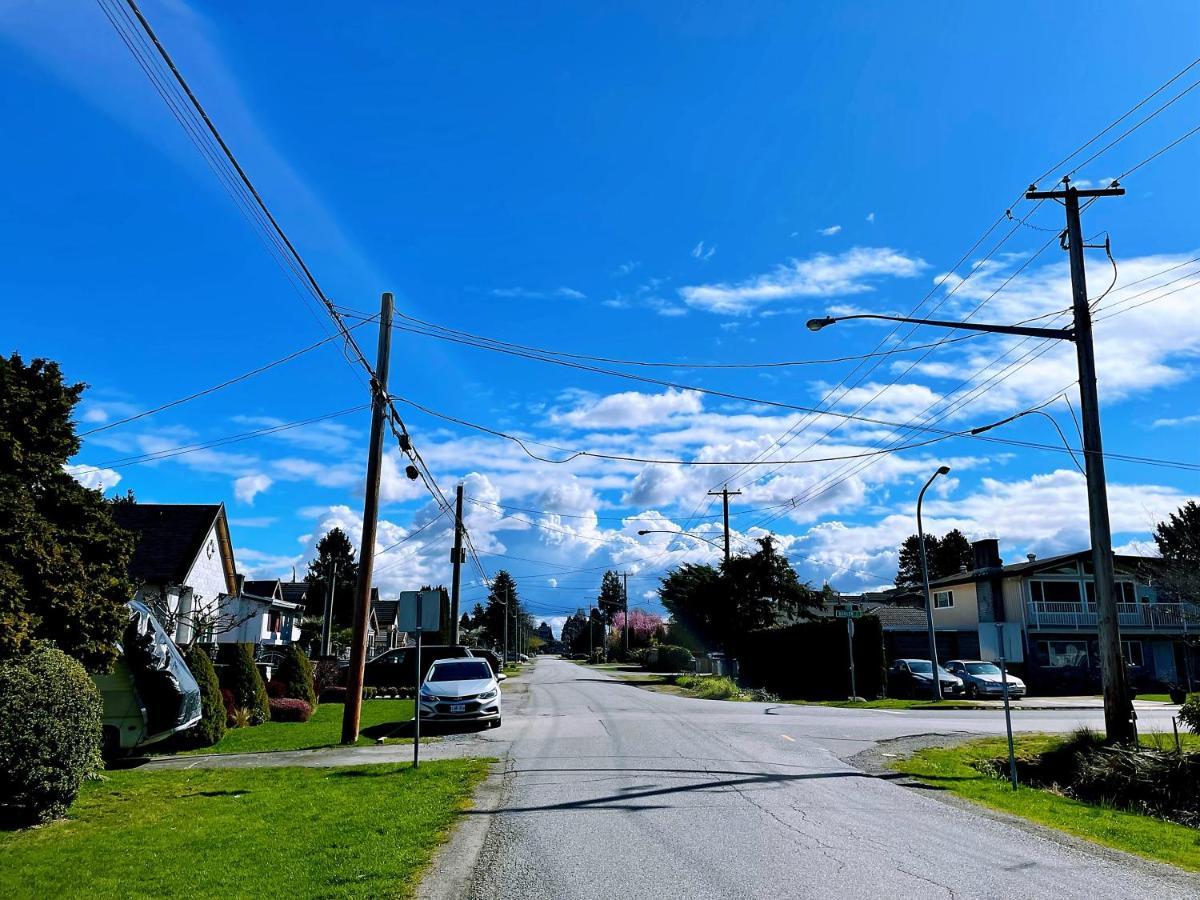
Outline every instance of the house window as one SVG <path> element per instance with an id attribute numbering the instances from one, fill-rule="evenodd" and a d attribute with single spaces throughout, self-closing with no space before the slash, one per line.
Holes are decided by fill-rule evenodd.
<path id="1" fill-rule="evenodd" d="M 1125 663 L 1128 665 L 1135 665 L 1140 667 L 1144 665 L 1143 649 L 1141 641 L 1122 641 L 1122 646 Z"/>
<path id="2" fill-rule="evenodd" d="M 1132 582 L 1124 581 L 1119 581 L 1115 583 L 1115 595 L 1117 603 L 1126 604 L 1133 604 L 1137 602 L 1135 587 Z M 1096 602 L 1095 583 L 1090 581 L 1085 583 L 1086 594 L 1088 603 L 1094 605 Z"/>
<path id="3" fill-rule="evenodd" d="M 933 593 L 934 607 L 937 609 L 953 608 L 953 591 L 938 591 Z"/>
<path id="4" fill-rule="evenodd" d="M 1088 641 L 1040 641 L 1040 646 L 1048 667 L 1061 668 L 1089 667 Z"/>
<path id="5" fill-rule="evenodd" d="M 1038 580 L 1030 580 L 1031 599 L 1036 602 L 1079 604 L 1081 599 L 1080 588 L 1080 583 L 1074 580 L 1066 581 Z"/>
<path id="6" fill-rule="evenodd" d="M 280 632 L 282 629 L 282 614 L 278 611 L 272 610 L 269 615 L 269 621 L 268 630 L 271 632 Z"/>

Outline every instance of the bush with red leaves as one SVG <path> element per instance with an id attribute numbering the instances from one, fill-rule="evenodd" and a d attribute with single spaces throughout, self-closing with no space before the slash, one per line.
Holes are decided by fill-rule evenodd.
<path id="1" fill-rule="evenodd" d="M 302 700 L 291 698 L 285 698 L 277 699 L 273 698 L 269 700 L 271 720 L 278 722 L 305 722 L 311 717 L 313 709 L 311 705 Z"/>

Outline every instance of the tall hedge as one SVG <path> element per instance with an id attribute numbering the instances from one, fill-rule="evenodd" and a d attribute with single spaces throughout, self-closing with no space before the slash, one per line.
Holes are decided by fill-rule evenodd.
<path id="1" fill-rule="evenodd" d="M 284 685 L 284 697 L 302 700 L 314 708 L 317 704 L 312 665 L 300 645 L 291 644 L 276 676 Z"/>
<path id="2" fill-rule="evenodd" d="M 185 660 L 200 689 L 202 708 L 202 720 L 186 732 L 185 742 L 194 747 L 202 747 L 211 746 L 221 740 L 225 733 L 227 716 L 216 671 L 207 652 L 200 645 L 193 645 L 185 652 Z"/>
<path id="3" fill-rule="evenodd" d="M 747 637 L 739 655 L 740 674 L 743 685 L 764 688 L 784 698 L 817 700 L 846 698 L 849 693 L 849 655 L 845 621 L 838 619 L 820 619 L 782 628 L 753 632 Z M 884 695 L 886 686 L 886 663 L 882 627 L 877 616 L 867 616 L 855 621 L 854 652 L 856 668 L 856 688 L 859 696 L 874 698 Z"/>
<path id="4" fill-rule="evenodd" d="M 48 644 L 35 644 L 29 652 L 0 663 L 0 820 L 14 824 L 35 824 L 63 815 L 74 800 L 85 777 L 99 768 L 103 706 L 100 693 L 81 664 Z"/>
<path id="5" fill-rule="evenodd" d="M 231 690 L 237 707 L 246 709 L 250 712 L 252 724 L 259 724 L 269 720 L 269 701 L 264 682 L 255 663 L 253 643 L 223 645 L 222 649 L 225 664 L 221 686 Z"/>

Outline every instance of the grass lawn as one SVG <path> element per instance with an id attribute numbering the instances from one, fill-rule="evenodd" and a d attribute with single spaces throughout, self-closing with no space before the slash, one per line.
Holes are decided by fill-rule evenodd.
<path id="1" fill-rule="evenodd" d="M 151 772 L 131 770 L 108 773 L 104 781 L 87 783 L 66 819 L 33 829 L 0 833 L 0 896 L 12 898 L 185 896 L 190 897 L 408 897 L 415 891 L 417 877 L 487 771 L 488 760 L 465 759 L 429 762 L 414 770 L 404 764 L 340 768 L 219 769 Z"/>
<path id="2" fill-rule="evenodd" d="M 189 754 L 217 754 L 312 749 L 340 744 L 344 703 L 321 703 L 307 723 L 268 722 L 258 726 L 228 730 L 222 740 L 213 746 L 183 752 Z M 359 743 L 372 744 L 376 738 L 392 730 L 388 727 L 409 721 L 413 714 L 413 700 L 376 700 L 363 701 L 361 711 Z M 409 738 L 393 738 L 399 742 Z"/>
<path id="3" fill-rule="evenodd" d="M 1041 789 L 1021 786 L 1014 792 L 1006 780 L 989 777 L 972 768 L 971 762 L 1007 756 L 1005 738 L 975 741 L 952 748 L 927 749 L 892 765 L 896 770 L 975 802 L 1031 820 L 1098 843 L 1191 870 L 1200 871 L 1200 831 L 1135 813 L 1087 804 Z M 1062 740 L 1062 736 L 1030 735 L 1016 738 L 1017 754 L 1031 756 L 1050 748 Z M 1149 745 L 1162 740 L 1162 746 L 1173 746 L 1173 736 L 1147 735 L 1141 739 Z M 1200 735 L 1181 735 L 1185 748 L 1200 749 Z"/>

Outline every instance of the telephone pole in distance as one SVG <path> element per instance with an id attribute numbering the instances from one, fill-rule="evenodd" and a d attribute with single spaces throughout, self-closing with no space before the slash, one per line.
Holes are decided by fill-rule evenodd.
<path id="1" fill-rule="evenodd" d="M 723 501 L 724 550 L 724 554 L 725 562 L 728 563 L 730 559 L 730 541 L 729 518 L 729 496 L 740 496 L 742 491 L 730 491 L 727 485 L 720 491 L 709 491 L 708 496 L 721 496 Z"/>

